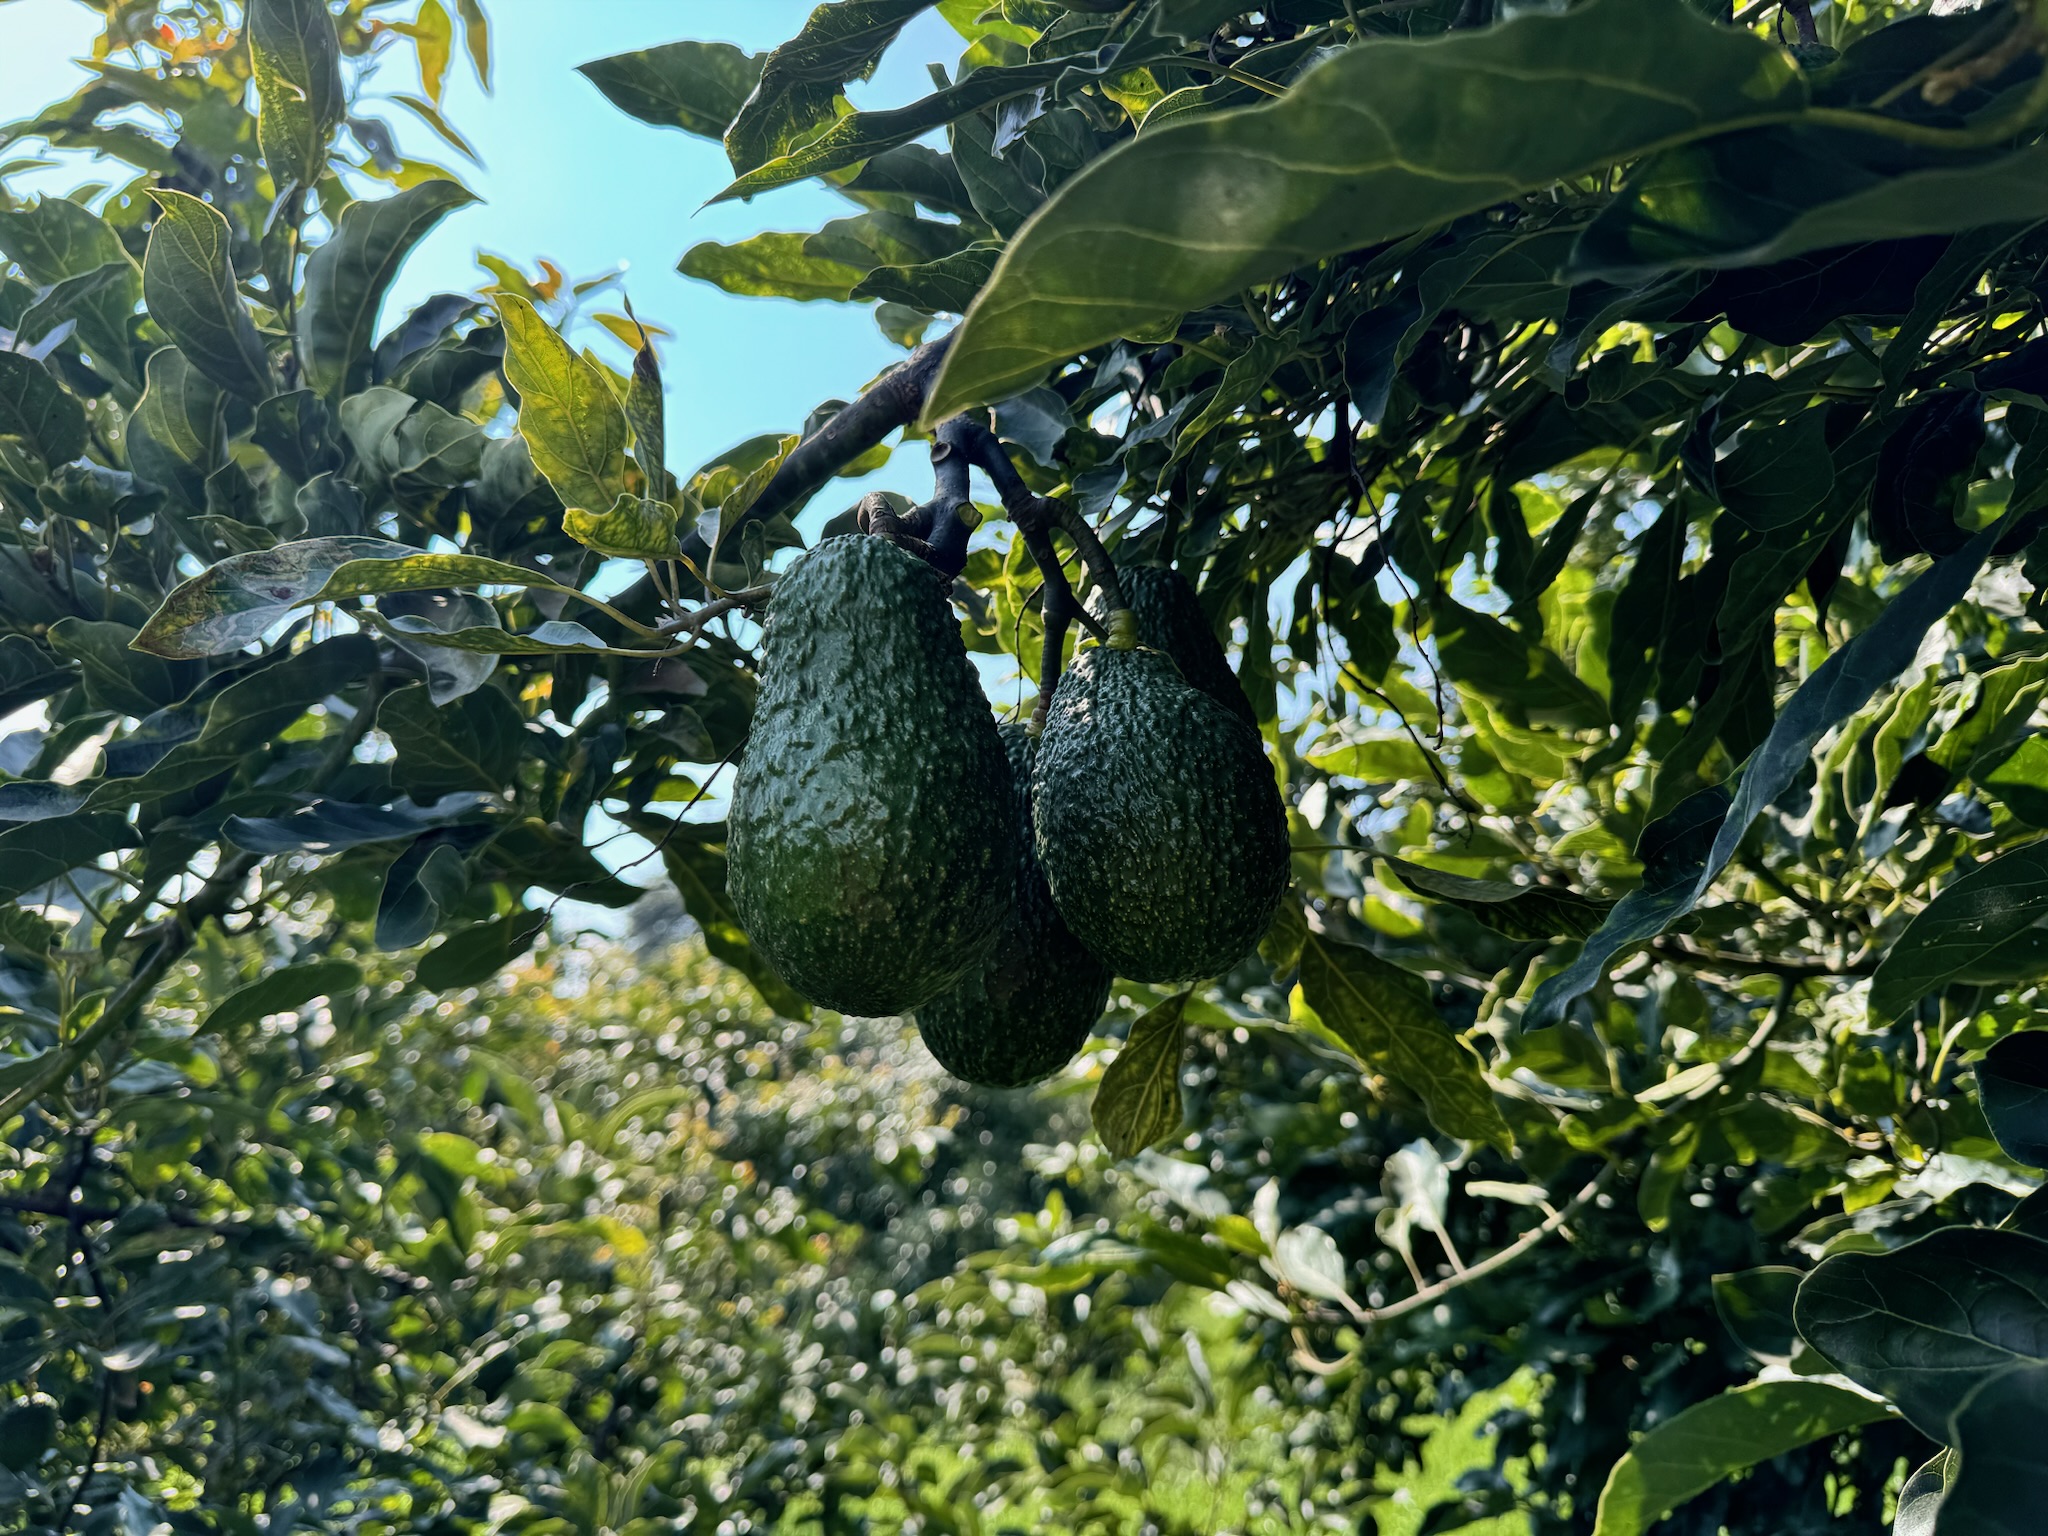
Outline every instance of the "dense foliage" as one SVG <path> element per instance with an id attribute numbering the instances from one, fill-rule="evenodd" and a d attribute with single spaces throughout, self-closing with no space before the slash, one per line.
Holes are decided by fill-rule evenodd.
<path id="1" fill-rule="evenodd" d="M 416 49 L 426 96 L 392 99 L 459 145 L 438 104 L 458 36 L 487 73 L 488 27 L 473 0 L 387 22 L 364 0 L 117 1 L 88 87 L 3 135 L 104 154 L 128 180 L 0 208 L 0 707 L 42 715 L 0 744 L 0 942 L 10 1057 L 0 1067 L 0 1519 L 31 1530 L 1335 1529 L 1641 1532 L 2030 1529 L 2048 1314 L 2042 982 L 2044 630 L 2047 16 L 2037 7 L 1588 0 L 1497 15 L 1490 0 L 941 0 L 967 51 L 920 102 L 854 111 L 843 96 L 930 0 L 842 0 L 768 56 L 688 40 L 583 66 L 624 111 L 726 144 L 739 198 L 820 176 L 858 210 L 824 228 L 689 249 L 682 270 L 740 293 L 873 304 L 906 366 L 683 477 L 667 466 L 660 366 L 644 332 L 547 268 L 380 318 L 392 272 L 464 188 L 394 151 L 360 62 L 393 44 Z M 753 947 L 726 898 L 721 778 L 751 720 L 761 605 L 835 474 L 874 466 L 897 429 L 933 440 L 935 498 L 869 502 L 864 520 L 957 559 L 960 631 L 1020 717 L 1056 666 L 1091 563 L 1176 565 L 1228 649 L 1288 798 L 1294 887 L 1255 958 L 1183 993 L 1119 983 L 1095 1045 L 1035 1097 L 949 1089 L 895 1027 L 814 1014 Z M 542 943 L 553 904 L 639 899 L 591 848 L 621 825 L 641 835 L 715 958 L 624 969 Z M 1376 1501 L 1424 1431 L 1417 1410 L 1452 1413 L 1425 1465 L 1463 1467 L 1488 1414 L 1498 1459 Z M 625 371 L 563 337 L 590 321 L 633 349 Z M 1097 1142 L 1066 1122 L 1091 1082 Z M 971 462 L 997 494 L 966 517 Z"/>

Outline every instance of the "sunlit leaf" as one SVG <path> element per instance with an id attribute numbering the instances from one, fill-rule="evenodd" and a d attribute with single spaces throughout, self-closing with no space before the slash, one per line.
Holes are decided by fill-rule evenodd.
<path id="1" fill-rule="evenodd" d="M 505 372 L 520 397 L 519 429 L 537 466 L 567 507 L 610 508 L 627 493 L 625 451 L 630 431 L 625 414 L 602 373 L 587 359 L 575 352 L 526 300 L 506 294 L 498 301 L 507 336 Z"/>
<path id="2" fill-rule="evenodd" d="M 1641 1438 L 1612 1470 L 1600 1495 L 1594 1536 L 1643 1536 L 1672 1510 L 1730 1476 L 1802 1446 L 1884 1419 L 1889 1411 L 1882 1402 L 1839 1386 L 1819 1382 L 1771 1381 L 1738 1388 L 1685 1409 Z"/>
<path id="3" fill-rule="evenodd" d="M 1383 1073 L 1419 1097 L 1435 1127 L 1447 1135 L 1506 1146 L 1512 1140 L 1475 1053 L 1436 1013 L 1422 980 L 1361 946 L 1310 933 L 1302 949 L 1300 989 L 1308 1009 L 1370 1071 Z"/>
<path id="4" fill-rule="evenodd" d="M 862 280 L 867 270 L 809 251 L 807 234 L 771 232 L 753 236 L 732 246 L 705 241 L 686 252 L 677 267 L 684 275 L 707 281 L 733 294 L 812 300 L 845 300 Z"/>

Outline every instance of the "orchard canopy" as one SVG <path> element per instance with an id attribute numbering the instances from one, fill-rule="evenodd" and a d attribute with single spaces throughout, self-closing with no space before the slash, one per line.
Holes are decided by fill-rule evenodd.
<path id="1" fill-rule="evenodd" d="M 579 10 L 400 0 L 110 0 L 88 84 L 0 137 L 0 1530 L 11 1532 L 1297 1531 L 1980 1535 L 2039 1531 L 2048 1404 L 2048 884 L 2048 4 L 1862 0 L 834 0 L 767 53 L 687 38 L 569 68 Z M 1235 674 L 1285 805 L 1287 890 L 1255 951 L 1190 987 L 1116 981 L 1092 1039 L 1035 1094 L 877 1090 L 918 1048 L 898 1022 L 830 1017 L 780 973 L 727 886 L 727 808 L 755 714 L 766 606 L 807 545 L 882 535 L 931 561 L 995 719 L 1043 717 L 1055 674 L 1118 633 L 1082 604 L 1123 570 L 1176 569 Z M 700 356 L 608 285 L 491 259 L 487 286 L 384 312 L 398 267 L 470 190 L 404 145 L 470 152 L 442 94 L 451 70 L 490 75 L 491 22 L 554 28 L 563 78 L 649 125 L 636 197 L 695 279 L 764 299 L 868 306 L 902 364 L 697 466 L 670 461 L 679 413 L 729 369 L 805 369 L 802 355 Z M 563 1025 L 542 974 L 558 912 L 629 907 L 666 884 L 721 970 L 604 961 L 616 1033 Z M 817 182 L 846 202 L 825 226 L 693 244 L 662 129 L 722 142 L 734 201 Z M 1492 1414 L 1491 1450 L 1419 1501 L 1376 1481 L 1472 1401 Z M 861 81 L 937 17 L 958 34 L 923 95 L 884 103 Z M 909 443 L 933 463 L 930 495 L 845 491 Z M 981 1126 L 968 1167 L 1016 1200 L 1000 1221 L 933 1147 Z M 28 193 L 48 151 L 97 156 L 90 185 Z M 387 92 L 374 60 L 412 54 L 423 93 Z"/>

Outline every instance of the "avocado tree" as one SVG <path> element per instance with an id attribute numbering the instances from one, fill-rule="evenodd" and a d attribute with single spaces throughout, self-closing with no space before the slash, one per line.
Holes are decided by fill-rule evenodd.
<path id="1" fill-rule="evenodd" d="M 466 190 L 393 149 L 356 60 L 402 38 L 429 91 L 394 103 L 434 124 L 455 27 L 438 0 L 402 24 L 317 0 L 114 7 L 94 82 L 6 135 L 102 152 L 134 173 L 126 186 L 0 206 L 0 697 L 43 721 L 0 745 L 8 1186 L 0 1276 L 14 1507 L 39 1530 L 130 1518 L 99 1453 L 181 1331 L 176 1289 L 255 1206 L 310 1265 L 399 1176 L 420 1226 L 426 1291 L 461 1275 L 476 1149 L 414 1135 L 397 1161 L 338 1139 L 316 1160 L 213 1134 L 222 1043 L 324 997 L 329 1041 L 385 1028 L 404 991 L 475 987 L 532 949 L 559 898 L 624 906 L 641 892 L 590 849 L 600 824 L 635 831 L 718 956 L 777 1013 L 913 1011 L 945 1065 L 983 1082 L 1092 1078 L 1102 1144 L 1161 1192 L 1111 1228 L 1022 1229 L 1003 1283 L 1117 1299 L 1146 1276 L 1212 1295 L 1303 1401 L 1344 1394 L 1360 1437 L 1513 1378 L 1538 1384 L 1502 1424 L 1503 1465 L 1430 1513 L 1433 1532 L 1509 1516 L 1540 1532 L 1898 1530 L 2028 1530 L 2036 1480 L 2026 1427 L 2048 1396 L 2048 1217 L 2037 1199 L 2048 1061 L 2035 1031 L 2048 756 L 2034 725 L 2048 673 L 2041 619 L 2048 16 L 2036 7 L 1585 0 L 1559 8 L 1406 0 L 839 0 L 768 55 L 687 40 L 582 66 L 622 110 L 725 143 L 740 198 L 818 177 L 856 210 L 823 228 L 688 249 L 681 269 L 738 293 L 866 304 L 909 355 L 851 404 L 831 400 L 685 474 L 668 465 L 661 367 L 632 312 L 594 317 L 632 349 L 628 368 L 569 341 L 589 299 L 551 269 L 380 315 L 397 264 Z M 217 1504 L 196 1461 L 182 1508 L 394 1529 L 446 1468 L 359 1424 Z M 927 9 L 966 43 L 921 101 L 855 111 L 843 95 Z M 899 433 L 931 443 L 934 494 L 836 506 L 828 488 Z M 761 1479 L 818 1477 L 873 1438 L 763 1447 Z M 903 1518 L 1000 1524 L 1026 1474 L 1006 1469 L 961 1506 Z M 436 1507 L 455 1530 L 515 1519 L 470 1488 Z M 752 1515 L 853 1529 L 835 1504 L 763 1501 Z M 384 1298 L 356 1312 L 364 1339 L 428 1326 Z M 603 1495 L 583 1526 L 529 1499 L 532 1528 L 615 1528 Z M 1309 1529 L 1318 1491 L 1244 1516 Z M 485 21 L 463 3 L 464 40 L 488 69 Z M 1006 743 L 964 657 L 1007 705 Z M 1089 1486 L 1050 1450 L 1045 1486 Z"/>

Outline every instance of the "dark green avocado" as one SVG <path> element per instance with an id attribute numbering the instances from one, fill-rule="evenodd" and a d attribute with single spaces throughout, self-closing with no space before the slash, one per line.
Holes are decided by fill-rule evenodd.
<path id="1" fill-rule="evenodd" d="M 1172 658 L 1185 680 L 1226 707 L 1247 724 L 1257 728 L 1254 711 L 1187 579 L 1170 567 L 1119 567 L 1119 578 L 1128 605 L 1136 621 L 1139 642 Z M 1108 608 L 1100 588 L 1090 597 L 1089 610 L 1099 620 L 1106 620 Z"/>
<path id="2" fill-rule="evenodd" d="M 984 963 L 1013 901 L 1016 803 L 1005 748 L 931 567 L 878 537 L 847 535 L 825 539 L 781 576 L 768 603 L 756 713 L 735 782 L 729 827 L 730 891 L 740 921 L 791 987 L 819 1005 L 862 1017 L 907 1013 L 954 986 Z"/>
<path id="3" fill-rule="evenodd" d="M 1065 1066 L 1080 1049 L 1103 1010 L 1113 976 L 1111 970 L 1074 936 L 1054 905 L 1035 853 L 1029 791 L 1037 744 L 1020 723 L 999 728 L 1017 788 L 1020 820 L 1015 848 L 1016 897 L 988 962 L 958 987 L 916 1010 L 917 1027 L 933 1056 L 956 1078 L 985 1087 L 1012 1088 L 1038 1081 Z"/>
<path id="4" fill-rule="evenodd" d="M 1129 650 L 1085 647 L 1057 683 L 1039 748 L 1032 783 L 1036 846 L 1055 904 L 1069 927 L 1121 976 L 1148 983 L 1192 981 L 1226 971 L 1258 945 L 1288 880 L 1286 815 L 1259 736 L 1208 695 L 1190 686 L 1163 653 L 1142 647 Z"/>

